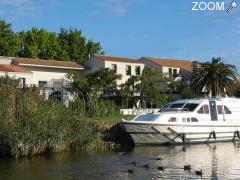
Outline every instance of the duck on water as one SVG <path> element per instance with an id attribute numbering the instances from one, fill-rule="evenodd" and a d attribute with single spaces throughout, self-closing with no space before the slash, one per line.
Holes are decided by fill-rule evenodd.
<path id="1" fill-rule="evenodd" d="M 128 136 L 135 145 L 149 145 L 178 144 L 199 143 L 218 142 L 225 141 L 240 140 L 239 130 L 240 132 L 240 99 L 236 98 L 227 98 L 218 97 L 214 98 L 203 98 L 180 100 L 168 103 L 164 106 L 156 113 L 152 113 L 137 115 L 131 120 L 124 120 L 119 124 L 120 128 L 130 136 Z"/>

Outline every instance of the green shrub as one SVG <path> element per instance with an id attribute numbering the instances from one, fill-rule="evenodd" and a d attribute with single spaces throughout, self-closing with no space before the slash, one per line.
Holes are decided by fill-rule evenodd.
<path id="1" fill-rule="evenodd" d="M 100 146 L 95 142 L 103 142 L 97 129 L 90 123 L 81 118 L 74 116 L 74 113 L 67 108 L 61 103 L 51 100 L 46 101 L 43 96 L 39 96 L 37 90 L 33 88 L 25 89 L 18 89 L 12 86 L 4 85 L 0 87 L 0 147 L 0 148 L 5 147 L 8 152 L 7 154 L 18 157 L 21 156 L 51 152 L 68 151 L 72 149 L 93 147 Z"/>

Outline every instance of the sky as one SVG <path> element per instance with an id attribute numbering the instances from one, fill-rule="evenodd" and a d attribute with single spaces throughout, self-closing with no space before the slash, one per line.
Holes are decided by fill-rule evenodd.
<path id="1" fill-rule="evenodd" d="M 107 55 L 135 58 L 146 57 L 151 57 L 170 58 L 192 60 L 209 61 L 213 57 L 222 57 L 225 63 L 235 64 L 240 71 L 240 0 L 236 0 L 239 6 L 228 13 L 226 11 L 192 11 L 193 5 L 191 0 L 70 0 L 0 0 L 0 18 L 12 23 L 13 31 L 28 30 L 34 27 L 42 27 L 50 31 L 58 33 L 61 26 L 65 28 L 74 27 L 80 29 L 87 38 L 101 43 L 103 49 Z M 231 1 L 227 0 L 219 1 L 220 2 L 225 2 L 225 10 L 227 9 Z M 192 0 L 199 3 L 204 0 Z M 208 4 L 209 1 L 205 0 Z"/>

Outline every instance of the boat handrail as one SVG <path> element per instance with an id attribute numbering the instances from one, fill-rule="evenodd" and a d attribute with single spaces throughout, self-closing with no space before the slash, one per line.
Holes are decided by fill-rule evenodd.
<path id="1" fill-rule="evenodd" d="M 182 112 L 186 111 L 189 112 L 189 109 L 187 108 L 163 108 L 165 109 L 161 108 L 160 111 L 161 112 Z"/>

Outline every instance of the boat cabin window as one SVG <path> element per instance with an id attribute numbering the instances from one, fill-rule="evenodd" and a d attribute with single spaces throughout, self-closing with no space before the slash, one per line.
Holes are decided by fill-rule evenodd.
<path id="1" fill-rule="evenodd" d="M 201 107 L 197 112 L 200 114 L 209 114 L 209 106 L 208 105 L 205 105 L 201 106 Z"/>
<path id="2" fill-rule="evenodd" d="M 198 119 L 193 117 L 191 118 L 191 122 L 198 122 Z"/>
<path id="3" fill-rule="evenodd" d="M 160 108 L 159 112 L 163 112 L 167 110 L 166 109 L 172 104 L 168 103 L 166 104 L 162 107 Z"/>
<path id="4" fill-rule="evenodd" d="M 218 114 L 223 114 L 223 112 L 226 114 L 231 114 L 232 113 L 229 109 L 228 107 L 224 106 L 224 107 L 221 105 L 217 105 L 217 108 Z"/>
<path id="5" fill-rule="evenodd" d="M 193 117 L 191 118 L 182 118 L 182 121 L 185 122 L 198 122 L 198 119 Z"/>
<path id="6" fill-rule="evenodd" d="M 172 104 L 169 108 L 183 108 L 181 107 L 185 104 L 183 103 L 176 103 Z"/>
<path id="7" fill-rule="evenodd" d="M 197 108 L 199 104 L 193 103 L 188 103 L 182 108 L 187 109 L 192 112 L 193 111 Z"/>
<path id="8" fill-rule="evenodd" d="M 217 108 L 218 114 L 223 114 L 223 106 L 221 105 L 217 105 Z"/>
<path id="9" fill-rule="evenodd" d="M 204 112 L 205 114 L 209 114 L 209 106 L 207 105 L 202 106 L 204 107 Z"/>
<path id="10" fill-rule="evenodd" d="M 224 106 L 224 110 L 225 114 L 232 114 L 232 113 L 229 109 L 228 107 Z"/>
<path id="11" fill-rule="evenodd" d="M 158 117 L 160 115 L 156 114 L 147 114 L 143 115 L 140 115 L 135 118 L 134 121 L 155 121 Z"/>

